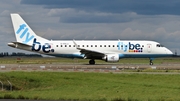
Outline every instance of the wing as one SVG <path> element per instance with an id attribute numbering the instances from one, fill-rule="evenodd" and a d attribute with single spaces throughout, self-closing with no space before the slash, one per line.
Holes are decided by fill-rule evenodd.
<path id="1" fill-rule="evenodd" d="M 104 53 L 97 51 L 83 48 L 78 47 L 78 46 L 74 40 L 73 41 L 73 42 L 78 50 L 80 50 L 81 54 L 84 54 L 85 55 L 84 58 L 94 58 L 99 59 L 97 58 L 101 59 L 103 59 L 101 58 L 105 56 L 105 54 Z"/>

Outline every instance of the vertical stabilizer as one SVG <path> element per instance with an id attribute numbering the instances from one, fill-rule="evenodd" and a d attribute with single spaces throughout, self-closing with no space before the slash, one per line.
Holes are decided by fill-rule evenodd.
<path id="1" fill-rule="evenodd" d="M 40 41 L 48 41 L 48 40 L 39 36 L 34 33 L 34 32 L 21 17 L 19 14 L 11 14 L 11 18 L 14 30 L 15 36 L 16 36 L 16 40 L 17 42 L 29 45 L 32 45 L 33 43 L 34 38 L 35 38 Z"/>

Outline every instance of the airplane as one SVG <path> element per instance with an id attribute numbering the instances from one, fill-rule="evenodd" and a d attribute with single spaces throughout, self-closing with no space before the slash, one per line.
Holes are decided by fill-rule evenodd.
<path id="1" fill-rule="evenodd" d="M 163 57 L 168 57 L 173 55 L 173 54 L 170 50 L 159 43 L 154 41 L 142 40 L 90 40 L 49 40 L 39 36 L 34 33 L 34 32 L 22 18 L 19 14 L 15 13 L 12 14 L 11 15 L 10 13 L 13 26 L 16 39 L 16 40 L 17 41 L 8 43 L 8 46 L 12 46 L 11 47 L 29 51 L 59 57 L 69 58 L 73 58 L 90 59 L 89 64 L 93 65 L 97 59 L 103 60 L 107 62 L 118 62 L 120 59 L 125 58 L 149 58 L 150 60 L 150 65 L 153 65 L 153 60 L 154 58 Z"/>

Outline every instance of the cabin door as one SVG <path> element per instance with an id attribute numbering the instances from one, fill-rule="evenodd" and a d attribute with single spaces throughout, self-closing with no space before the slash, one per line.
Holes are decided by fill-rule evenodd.
<path id="1" fill-rule="evenodd" d="M 147 49 L 148 53 L 151 53 L 152 47 L 152 45 L 151 44 L 147 44 Z"/>

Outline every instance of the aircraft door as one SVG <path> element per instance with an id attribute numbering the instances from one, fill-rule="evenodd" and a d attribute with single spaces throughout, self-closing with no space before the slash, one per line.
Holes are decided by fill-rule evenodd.
<path id="1" fill-rule="evenodd" d="M 54 52 L 54 47 L 55 47 L 53 43 L 49 43 L 50 45 L 50 51 L 53 52 Z"/>
<path id="2" fill-rule="evenodd" d="M 151 44 L 147 44 L 147 49 L 148 53 L 150 53 L 152 49 L 152 45 Z"/>

